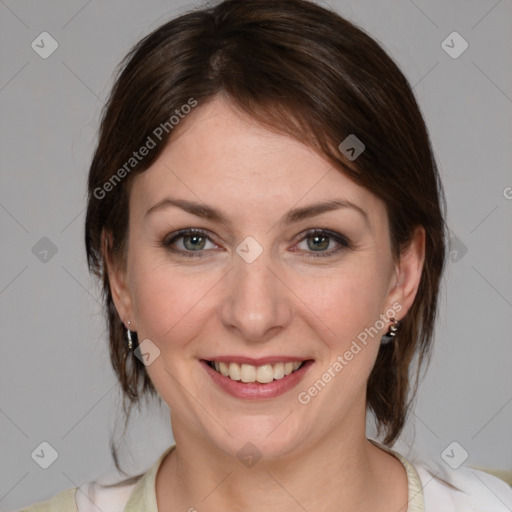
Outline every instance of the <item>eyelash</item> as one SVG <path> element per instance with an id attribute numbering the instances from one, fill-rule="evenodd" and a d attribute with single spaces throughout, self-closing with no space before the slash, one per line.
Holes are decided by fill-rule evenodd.
<path id="1" fill-rule="evenodd" d="M 341 246 L 336 249 L 329 251 L 306 251 L 307 257 L 316 259 L 319 258 L 331 257 L 345 249 L 354 249 L 352 242 L 344 236 L 338 233 L 324 229 L 314 229 L 305 233 L 298 243 L 315 236 L 320 236 L 327 237 L 337 242 Z M 165 248 L 175 253 L 178 253 L 186 257 L 203 257 L 202 253 L 206 250 L 190 251 L 186 251 L 179 249 L 171 249 L 171 245 L 178 240 L 187 236 L 201 236 L 214 243 L 205 231 L 198 229 L 187 228 L 171 234 L 164 238 L 160 245 Z"/>

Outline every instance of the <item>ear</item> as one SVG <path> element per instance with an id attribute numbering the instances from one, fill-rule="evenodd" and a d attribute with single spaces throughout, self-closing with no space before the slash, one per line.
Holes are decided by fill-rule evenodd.
<path id="1" fill-rule="evenodd" d="M 112 239 L 112 235 L 104 230 L 101 237 L 101 244 L 104 260 L 106 267 L 113 301 L 119 316 L 127 329 L 130 321 L 130 330 L 135 331 L 137 330 L 134 322 L 133 305 L 127 281 L 126 265 L 115 257 L 112 250 L 113 244 Z"/>
<path id="2" fill-rule="evenodd" d="M 392 288 L 387 296 L 391 304 L 397 303 L 401 305 L 400 314 L 400 319 L 404 317 L 412 305 L 418 290 L 422 275 L 425 256 L 425 230 L 423 226 L 416 226 L 410 245 L 400 254 L 400 261 L 396 263 L 394 277 L 395 285 L 391 284 Z"/>

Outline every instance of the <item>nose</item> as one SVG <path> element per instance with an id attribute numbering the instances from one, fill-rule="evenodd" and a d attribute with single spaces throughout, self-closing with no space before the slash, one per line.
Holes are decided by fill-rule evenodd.
<path id="1" fill-rule="evenodd" d="M 283 272 L 279 270 L 279 265 L 272 264 L 271 258 L 266 255 L 268 251 L 264 251 L 256 260 L 249 263 L 242 258 L 236 255 L 233 262 L 234 268 L 228 273 L 221 315 L 224 326 L 231 331 L 236 331 L 239 338 L 252 342 L 266 342 L 288 326 L 292 317 L 292 293 L 286 284 Z"/>

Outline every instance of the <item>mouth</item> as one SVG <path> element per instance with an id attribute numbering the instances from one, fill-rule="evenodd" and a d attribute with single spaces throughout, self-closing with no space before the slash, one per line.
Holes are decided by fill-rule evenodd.
<path id="1" fill-rule="evenodd" d="M 262 384 L 267 384 L 276 380 L 282 379 L 299 370 L 306 361 L 282 362 L 271 364 L 270 363 L 257 366 L 249 364 L 240 364 L 236 362 L 214 361 L 207 361 L 208 365 L 217 372 L 233 381 L 239 381 L 245 383 L 251 383 L 256 382 Z"/>
<path id="2" fill-rule="evenodd" d="M 314 363 L 313 359 L 302 360 L 280 357 L 261 360 L 256 360 L 245 358 L 239 358 L 235 361 L 229 358 L 207 360 L 202 358 L 200 362 L 213 381 L 220 389 L 237 398 L 254 400 L 274 398 L 293 388 L 301 381 L 308 370 Z M 249 361 L 256 363 L 251 365 Z"/>

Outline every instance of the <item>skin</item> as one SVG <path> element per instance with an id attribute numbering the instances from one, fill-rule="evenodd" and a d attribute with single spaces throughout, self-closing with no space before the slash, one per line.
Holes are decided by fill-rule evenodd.
<path id="1" fill-rule="evenodd" d="M 378 352 L 381 335 L 389 329 L 390 320 L 306 406 L 298 401 L 297 394 L 309 388 L 350 347 L 353 340 L 395 304 L 402 306 L 395 318 L 402 319 L 410 308 L 419 285 L 424 259 L 424 229 L 418 228 L 410 246 L 398 263 L 393 262 L 385 203 L 349 179 L 314 150 L 289 137 L 265 129 L 225 100 L 218 97 L 194 109 L 176 129 L 171 141 L 150 169 L 134 177 L 130 195 L 129 238 L 125 262 L 107 261 L 114 303 L 125 325 L 138 332 L 139 340 L 150 339 L 161 352 L 146 368 L 156 388 L 169 407 L 177 447 L 164 460 L 157 474 L 156 489 L 159 510 L 257 510 L 394 511 L 407 509 L 407 481 L 405 469 L 397 459 L 371 444 L 365 436 L 367 381 Z M 274 399 L 246 400 L 232 397 L 216 386 L 199 361 L 228 353 L 256 358 L 274 355 L 297 356 L 297 360 L 314 359 L 314 364 L 297 387 Z M 184 228 L 205 229 L 209 238 L 199 240 L 203 257 L 183 257 L 161 244 L 169 234 Z M 337 198 L 349 201 L 366 211 L 367 219 L 354 208 L 341 208 L 287 225 L 278 222 L 290 209 Z M 204 219 L 173 206 L 145 213 L 167 196 L 196 201 L 222 210 L 231 224 Z M 348 237 L 354 247 L 344 248 L 331 237 L 318 249 L 306 232 L 315 228 L 328 229 Z M 250 264 L 236 253 L 236 248 L 248 235 L 254 238 L 264 251 Z M 248 441 L 255 445 L 263 458 L 250 468 L 241 463 L 236 454 Z M 172 249 L 197 253 L 190 239 L 175 240 Z M 320 252 L 332 254 L 328 257 L 312 257 Z"/>

